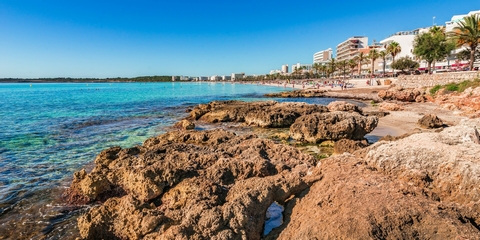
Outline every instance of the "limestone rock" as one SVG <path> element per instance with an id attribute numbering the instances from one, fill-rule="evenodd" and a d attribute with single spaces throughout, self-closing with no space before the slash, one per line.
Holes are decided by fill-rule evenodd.
<path id="1" fill-rule="evenodd" d="M 381 102 L 379 106 L 379 110 L 384 111 L 400 111 L 404 110 L 403 106 L 400 105 L 395 103 L 385 102 Z"/>
<path id="2" fill-rule="evenodd" d="M 336 101 L 328 104 L 327 107 L 330 112 L 337 111 L 338 111 L 357 112 L 361 114 L 362 114 L 362 110 L 356 105 L 343 101 Z"/>
<path id="3" fill-rule="evenodd" d="M 309 186 L 312 181 L 303 179 L 308 173 L 308 169 L 316 165 L 317 160 L 292 147 L 275 143 L 271 140 L 258 138 L 253 135 L 237 136 L 233 133 L 222 130 L 209 131 L 174 131 L 146 140 L 143 145 L 128 149 L 115 148 L 102 152 L 97 159 L 95 167 L 90 174 L 83 171 L 77 173 L 70 189 L 83 189 L 79 192 L 69 191 L 76 194 L 86 194 L 89 201 L 98 201 L 101 195 L 112 191 L 107 188 L 99 189 L 97 182 L 87 179 L 103 179 L 110 189 L 123 189 L 122 194 L 110 195 L 103 204 L 93 207 L 78 219 L 78 224 L 82 239 L 236 239 L 261 239 L 266 210 L 274 201 L 283 202 L 289 197 L 298 194 Z M 94 190 L 96 195 L 87 195 Z"/>
<path id="4" fill-rule="evenodd" d="M 321 172 L 323 178 L 312 185 L 304 196 L 294 198 L 288 202 L 285 210 L 287 216 L 283 227 L 271 233 L 266 239 L 426 239 L 478 239 L 479 230 L 467 220 L 475 214 L 465 210 L 460 205 L 439 202 L 424 196 L 423 188 L 411 185 L 399 178 L 378 171 L 352 155 L 345 154 L 323 160 L 316 171 Z"/>
<path id="5" fill-rule="evenodd" d="M 306 142 L 317 143 L 323 140 L 336 140 L 345 139 L 362 140 L 366 134 L 372 131 L 378 124 L 378 117 L 366 117 L 354 112 L 353 113 L 336 111 L 338 112 L 316 113 L 299 117 L 290 128 L 290 135 L 293 139 Z"/>
<path id="6" fill-rule="evenodd" d="M 184 119 L 174 124 L 175 129 L 176 128 L 179 128 L 185 130 L 191 130 L 195 128 L 195 124 L 192 122 L 186 119 Z"/>
<path id="7" fill-rule="evenodd" d="M 288 127 L 299 117 L 306 114 L 310 114 L 316 112 L 327 112 L 328 110 L 325 106 L 302 103 L 280 103 L 272 101 L 262 102 L 253 102 L 253 103 L 238 101 L 225 101 L 221 102 L 212 102 L 207 105 L 209 106 L 200 105 L 192 110 L 189 118 L 196 119 L 211 123 L 222 122 L 244 122 L 249 125 L 257 126 L 266 128 L 269 127 Z"/>
<path id="8" fill-rule="evenodd" d="M 356 151 L 363 148 L 368 147 L 368 142 L 365 140 L 360 140 L 358 141 L 346 139 L 342 139 L 334 143 L 334 153 L 337 154 L 341 154 L 346 152 L 348 153 L 352 153 L 352 154 Z"/>
<path id="9" fill-rule="evenodd" d="M 422 118 L 418 120 L 418 123 L 421 127 L 426 128 L 438 128 L 443 126 L 443 121 L 433 114 L 427 114 L 422 117 Z"/>

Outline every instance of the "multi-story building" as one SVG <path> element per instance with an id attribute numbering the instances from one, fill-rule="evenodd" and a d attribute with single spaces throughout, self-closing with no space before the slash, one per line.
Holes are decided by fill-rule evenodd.
<path id="1" fill-rule="evenodd" d="M 452 29 L 457 26 L 458 26 L 458 22 L 460 22 L 464 17 L 472 15 L 480 15 L 480 10 L 475 10 L 477 11 L 472 11 L 467 14 L 459 15 L 454 15 L 451 19 L 451 20 L 445 23 L 446 28 L 446 32 L 450 32 L 454 30 Z"/>
<path id="2" fill-rule="evenodd" d="M 329 49 L 321 51 L 314 53 L 313 58 L 313 63 L 317 63 L 324 64 L 331 60 L 333 52 L 331 48 L 329 48 Z"/>
<path id="3" fill-rule="evenodd" d="M 297 69 L 303 68 L 303 72 L 306 72 L 312 70 L 312 64 L 303 64 L 297 63 L 292 65 L 292 72 L 293 72 Z"/>
<path id="4" fill-rule="evenodd" d="M 383 46 L 381 50 L 385 50 L 391 42 L 396 42 L 400 44 L 401 50 L 394 58 L 397 59 L 404 57 L 414 57 L 413 52 L 413 46 L 414 40 L 417 35 L 421 33 L 427 32 L 430 28 L 421 28 L 410 31 L 404 31 L 398 32 L 380 41 Z M 393 61 L 393 57 L 389 54 L 386 59 L 385 65 L 385 69 L 386 73 L 393 72 L 391 65 Z M 383 72 L 383 61 L 381 65 Z"/>
<path id="5" fill-rule="evenodd" d="M 215 75 L 213 76 L 211 76 L 210 79 L 212 81 L 220 81 L 222 79 L 221 76 Z"/>
<path id="6" fill-rule="evenodd" d="M 222 78 L 223 81 L 226 81 L 231 80 L 231 76 L 227 76 L 223 75 Z"/>
<path id="7" fill-rule="evenodd" d="M 360 36 L 354 36 L 341 43 L 337 45 L 336 50 L 336 59 L 337 61 L 348 60 L 354 58 L 358 53 L 358 49 L 361 49 L 367 47 L 368 43 L 368 37 Z"/>
<path id="8" fill-rule="evenodd" d="M 288 73 L 288 64 L 284 64 L 286 65 L 282 65 L 281 72 L 284 73 Z"/>
<path id="9" fill-rule="evenodd" d="M 231 75 L 231 79 L 232 81 L 241 80 L 244 78 L 245 78 L 245 73 L 232 73 Z"/>

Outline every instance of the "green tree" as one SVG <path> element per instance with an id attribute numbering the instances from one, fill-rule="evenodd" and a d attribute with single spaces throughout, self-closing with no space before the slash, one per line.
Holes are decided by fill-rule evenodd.
<path id="1" fill-rule="evenodd" d="M 401 51 L 402 50 L 400 44 L 398 42 L 392 41 L 387 47 L 387 51 L 392 57 L 392 64 L 395 60 L 395 58 Z"/>
<path id="2" fill-rule="evenodd" d="M 355 59 L 351 59 L 348 61 L 348 65 L 351 71 L 351 74 L 353 78 L 353 74 L 357 66 L 356 60 Z"/>
<path id="3" fill-rule="evenodd" d="M 391 66 L 394 69 L 400 70 L 404 73 L 406 73 L 405 69 L 410 71 L 419 67 L 419 63 L 415 61 L 408 57 L 402 57 L 392 63 Z"/>
<path id="4" fill-rule="evenodd" d="M 454 28 L 453 34 L 453 38 L 455 41 L 458 47 L 462 46 L 466 46 L 470 49 L 469 69 L 471 70 L 473 69 L 473 65 L 475 61 L 475 54 L 478 50 L 477 48 L 480 43 L 480 16 L 476 15 L 471 15 L 466 17 L 461 21 L 460 21 L 458 26 Z"/>
<path id="5" fill-rule="evenodd" d="M 346 73 L 348 66 L 348 61 L 346 60 L 341 60 L 343 61 L 339 61 L 337 64 L 339 69 L 342 71 L 343 77 L 345 80 Z"/>
<path id="6" fill-rule="evenodd" d="M 379 51 L 376 49 L 371 49 L 368 55 L 368 57 L 371 61 L 372 66 L 371 67 L 371 75 L 373 76 L 374 74 L 375 60 L 379 58 Z"/>
<path id="7" fill-rule="evenodd" d="M 387 51 L 383 50 L 378 53 L 379 58 L 381 58 L 383 62 L 382 64 L 383 66 L 383 76 L 385 76 L 386 66 L 386 58 L 388 55 Z"/>
<path id="8" fill-rule="evenodd" d="M 362 52 L 360 52 L 356 57 L 356 58 L 358 65 L 358 74 L 361 75 L 362 66 L 365 62 L 367 59 L 367 55 L 366 55 Z"/>
<path id="9" fill-rule="evenodd" d="M 332 58 L 327 64 L 327 72 L 328 74 L 326 75 L 330 76 L 335 72 L 337 68 L 337 64 L 335 58 Z"/>
<path id="10" fill-rule="evenodd" d="M 413 54 L 418 57 L 427 61 L 428 65 L 428 69 L 430 72 L 433 63 L 445 59 L 455 47 L 454 42 L 448 39 L 445 33 L 445 29 L 443 27 L 439 27 L 435 26 L 427 32 L 417 35 L 414 40 L 414 44 Z"/>

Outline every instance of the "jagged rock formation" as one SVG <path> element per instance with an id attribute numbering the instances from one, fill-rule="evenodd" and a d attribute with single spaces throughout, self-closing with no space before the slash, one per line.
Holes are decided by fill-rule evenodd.
<path id="1" fill-rule="evenodd" d="M 424 90 L 418 89 L 404 89 L 401 87 L 393 87 L 386 90 L 379 91 L 378 93 L 378 97 L 384 100 L 395 100 L 405 102 L 422 102 L 426 100 L 426 99 L 427 98 L 423 97 L 425 93 Z"/>
<path id="2" fill-rule="evenodd" d="M 195 124 L 193 122 L 186 119 L 184 119 L 180 121 L 176 123 L 175 123 L 173 127 L 176 128 L 178 128 L 186 130 L 191 130 L 195 128 Z"/>
<path id="3" fill-rule="evenodd" d="M 293 98 L 306 98 L 321 97 L 338 98 L 349 99 L 368 100 L 372 100 L 376 102 L 384 101 L 376 94 L 364 93 L 360 93 L 348 91 L 329 91 L 323 90 L 307 89 L 305 90 L 299 90 L 291 91 L 276 93 L 265 94 L 265 96 L 270 97 Z"/>
<path id="4" fill-rule="evenodd" d="M 248 103 L 240 101 L 223 101 L 221 102 L 212 102 L 208 104 L 202 104 L 194 108 L 190 113 L 190 118 L 211 123 L 222 122 L 244 122 L 249 125 L 264 127 L 288 127 L 300 116 L 317 112 L 327 112 L 328 110 L 325 106 L 302 103 L 280 103 L 273 101 Z"/>
<path id="5" fill-rule="evenodd" d="M 294 139 L 300 141 L 314 143 L 318 143 L 324 140 L 338 140 L 343 139 L 362 140 L 366 134 L 374 130 L 378 123 L 378 118 L 373 116 L 371 117 L 366 117 L 354 112 L 345 112 L 335 111 L 337 112 L 320 113 L 316 113 L 308 115 L 305 115 L 297 119 L 294 124 L 290 128 L 290 136 Z"/>
<path id="6" fill-rule="evenodd" d="M 480 141 L 477 129 L 480 125 L 479 121 L 461 122 L 458 126 L 447 128 L 441 132 L 427 132 L 414 134 L 392 142 L 380 141 L 367 148 L 354 152 L 357 156 L 345 154 L 322 160 L 318 167 L 313 170 L 313 175 L 321 175 L 322 179 L 314 183 L 304 194 L 290 200 L 286 205 L 286 217 L 284 225 L 270 234 L 267 239 L 480 239 L 480 192 L 478 187 L 480 182 Z"/>
<path id="7" fill-rule="evenodd" d="M 222 130 L 204 131 L 180 131 L 172 132 L 147 140 L 143 145 L 128 149 L 113 148 L 103 151 L 95 160 L 96 165 L 91 173 L 80 172 L 75 174 L 75 178 L 69 191 L 70 200 L 85 201 L 89 202 L 106 200 L 102 205 L 94 207 L 78 219 L 81 238 L 87 239 L 261 239 L 267 207 L 275 201 L 285 206 L 285 222 L 264 238 L 269 239 L 346 239 L 350 238 L 371 239 L 479 239 L 480 233 L 480 148 L 479 121 L 470 120 L 453 127 L 449 127 L 440 132 L 419 132 L 394 141 L 380 141 L 351 155 L 347 153 L 319 161 L 293 148 L 251 135 L 239 136 Z"/>
<path id="8" fill-rule="evenodd" d="M 358 107 L 358 106 L 351 103 L 348 103 L 344 101 L 335 101 L 328 104 L 327 107 L 330 112 L 336 111 L 340 111 L 355 112 L 362 114 L 362 109 Z"/>
<path id="9" fill-rule="evenodd" d="M 95 167 L 91 173 L 87 174 L 83 171 L 76 174 L 68 194 L 70 200 L 76 200 L 82 203 L 108 199 L 101 205 L 93 208 L 78 219 L 81 238 L 86 239 L 142 239 L 232 239 L 236 238 L 253 239 L 260 239 L 266 210 L 273 201 L 282 202 L 289 197 L 297 194 L 308 187 L 308 182 L 302 179 L 308 174 L 308 169 L 316 165 L 316 161 L 313 157 L 303 154 L 293 147 L 277 144 L 269 140 L 256 138 L 254 135 L 240 136 L 221 130 L 210 131 L 175 131 L 147 140 L 143 145 L 128 149 L 112 148 L 103 151 L 95 160 Z M 113 188 L 123 190 L 113 192 Z"/>

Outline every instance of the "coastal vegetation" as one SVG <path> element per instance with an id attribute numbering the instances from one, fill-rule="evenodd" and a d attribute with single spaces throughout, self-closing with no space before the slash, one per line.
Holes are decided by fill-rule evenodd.
<path id="1" fill-rule="evenodd" d="M 408 72 L 406 71 L 415 69 L 419 67 L 419 63 L 415 61 L 408 57 L 402 57 L 392 63 L 391 66 L 394 69 L 400 70 L 404 73 Z"/>
<path id="2" fill-rule="evenodd" d="M 428 70 L 431 71 L 432 64 L 433 64 L 437 61 L 442 61 L 448 56 L 449 56 L 451 51 L 455 49 L 455 44 L 452 39 L 449 39 L 445 33 L 445 29 L 446 28 L 442 27 L 435 26 L 425 33 L 422 33 L 415 37 L 414 42 L 414 47 L 413 54 L 420 59 L 426 60 Z"/>
<path id="3" fill-rule="evenodd" d="M 475 88 L 480 87 L 480 78 L 479 80 L 478 78 L 470 81 L 465 81 L 458 83 L 449 83 L 445 85 L 437 85 L 433 87 L 429 91 L 431 95 L 436 95 L 437 92 L 441 89 L 445 89 L 448 91 L 462 93 L 467 89 L 470 88 Z"/>

